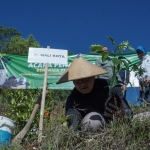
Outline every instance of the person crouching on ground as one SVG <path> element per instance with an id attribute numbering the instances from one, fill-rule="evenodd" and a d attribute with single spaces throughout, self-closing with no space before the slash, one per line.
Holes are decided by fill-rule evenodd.
<path id="1" fill-rule="evenodd" d="M 125 114 L 129 115 L 133 114 L 127 102 L 124 98 L 123 100 L 123 95 L 121 90 L 119 87 L 115 87 L 110 93 L 109 89 L 107 80 L 94 77 L 101 74 L 105 74 L 108 72 L 107 71 L 91 63 L 83 58 L 79 56 L 74 59 L 74 60 L 68 69 L 64 72 L 60 78 L 57 83 L 58 84 L 70 81 L 73 81 L 74 86 L 75 86 L 71 93 L 68 97 L 66 103 L 65 112 L 66 110 L 66 116 L 71 115 L 73 116 L 68 120 L 68 125 L 77 128 L 79 124 L 80 126 L 81 124 L 81 129 L 85 131 L 96 131 L 99 127 L 103 127 L 106 123 L 113 119 L 114 114 L 117 112 L 124 115 Z M 121 99 L 122 103 L 123 104 L 119 107 L 118 107 L 110 103 L 106 108 L 105 103 L 109 96 L 109 93 L 114 94 L 115 94 Z"/>

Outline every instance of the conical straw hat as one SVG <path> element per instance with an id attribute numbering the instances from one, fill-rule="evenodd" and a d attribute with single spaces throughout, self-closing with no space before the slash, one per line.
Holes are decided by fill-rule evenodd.
<path id="1" fill-rule="evenodd" d="M 75 58 L 71 64 L 68 69 L 65 70 L 65 71 L 60 78 L 57 83 L 58 84 L 74 80 L 81 79 L 94 76 L 108 73 L 107 71 L 93 64 L 81 57 L 77 57 L 79 58 Z"/>

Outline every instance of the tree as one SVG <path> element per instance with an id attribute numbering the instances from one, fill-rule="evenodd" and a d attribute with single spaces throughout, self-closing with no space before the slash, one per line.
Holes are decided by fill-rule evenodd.
<path id="1" fill-rule="evenodd" d="M 19 32 L 14 28 L 5 28 L 0 25 L 0 53 L 18 54 L 24 55 L 28 54 L 28 51 L 29 47 L 40 47 L 40 45 L 37 41 L 36 42 L 34 37 L 33 35 L 29 35 L 27 39 L 25 39 L 21 37 L 21 33 Z"/>
<path id="2" fill-rule="evenodd" d="M 21 37 L 21 33 L 16 30 L 17 29 L 11 28 L 3 28 L 1 25 L 0 28 L 0 80 L 0 88 L 6 80 L 6 67 L 7 63 L 9 63 L 10 58 L 6 57 L 4 53 L 13 54 L 27 55 L 29 47 L 40 47 L 40 45 L 39 43 L 35 41 L 35 39 L 33 35 L 29 35 L 27 39 L 25 39 Z"/>
<path id="3" fill-rule="evenodd" d="M 14 28 L 3 28 L 0 24 L 0 52 L 4 52 L 3 51 L 6 47 L 12 37 L 17 36 L 15 35 L 21 36 L 21 33 L 19 32 Z"/>
<path id="4" fill-rule="evenodd" d="M 68 55 L 75 55 L 70 51 L 68 51 Z"/>
<path id="5" fill-rule="evenodd" d="M 28 53 L 29 46 L 30 47 L 41 47 L 39 43 L 37 41 L 36 42 L 34 37 L 33 35 L 29 35 L 27 39 L 25 39 L 18 35 L 17 35 L 13 37 L 12 37 L 6 47 L 3 52 L 6 53 L 12 54 L 16 54 L 27 55 Z"/>

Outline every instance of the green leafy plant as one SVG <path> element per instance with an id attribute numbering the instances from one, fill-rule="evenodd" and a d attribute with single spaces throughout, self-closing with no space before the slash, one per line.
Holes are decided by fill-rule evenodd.
<path id="1" fill-rule="evenodd" d="M 11 89 L 2 89 L 2 93 L 3 97 L 2 103 L 5 104 L 7 103 L 7 105 L 5 105 L 5 110 L 2 115 L 7 117 L 11 119 L 15 122 L 16 127 L 15 130 L 15 134 L 19 133 L 23 128 L 26 124 L 36 103 L 38 96 L 42 93 L 41 89 L 34 90 L 16 89 L 15 90 Z M 39 126 L 39 113 L 38 113 L 35 118 L 27 135 L 27 136 L 31 134 L 33 135 L 33 131 L 35 131 L 36 132 Z M 50 110 L 50 103 L 52 100 L 52 91 L 49 91 L 46 97 L 45 111 Z M 45 115 L 44 119 L 48 119 Z"/>
<path id="2" fill-rule="evenodd" d="M 19 32 L 14 28 L 4 28 L 4 27 L 0 25 L 0 52 L 4 52 L 2 51 L 6 49 L 4 48 L 6 48 L 8 43 L 9 43 L 11 38 L 15 36 L 19 36 L 22 34 Z"/>
<path id="3" fill-rule="evenodd" d="M 92 52 L 95 52 L 101 55 L 102 57 L 102 61 L 105 62 L 109 54 L 111 58 L 113 63 L 112 69 L 113 73 L 113 75 L 110 82 L 110 86 L 111 88 L 117 85 L 118 83 L 118 78 L 117 80 L 116 75 L 122 68 L 126 68 L 127 71 L 131 72 L 132 70 L 136 72 L 136 76 L 139 75 L 141 76 L 144 72 L 144 69 L 142 68 L 140 68 L 136 65 L 138 64 L 131 65 L 131 62 L 127 59 L 126 58 L 121 56 L 121 54 L 127 50 L 127 49 L 132 51 L 135 52 L 134 48 L 130 45 L 128 40 L 122 42 L 118 45 L 117 46 L 113 38 L 109 36 L 107 36 L 108 38 L 111 42 L 114 48 L 111 52 L 109 49 L 109 53 L 107 53 L 101 49 L 105 46 L 103 46 L 98 44 L 91 45 L 90 47 L 92 50 Z"/>
<path id="4" fill-rule="evenodd" d="M 40 45 L 35 39 L 33 35 L 30 35 L 25 39 L 18 35 L 17 35 L 13 37 L 12 37 L 6 47 L 3 51 L 3 53 L 14 54 L 18 54 L 27 55 L 28 53 L 29 46 L 30 47 L 41 47 Z"/>
<path id="5" fill-rule="evenodd" d="M 61 115 L 59 118 L 59 119 L 63 125 L 63 126 L 67 126 L 68 124 L 68 122 L 67 122 L 73 115 L 74 114 L 69 114 L 71 115 L 65 116 Z"/>

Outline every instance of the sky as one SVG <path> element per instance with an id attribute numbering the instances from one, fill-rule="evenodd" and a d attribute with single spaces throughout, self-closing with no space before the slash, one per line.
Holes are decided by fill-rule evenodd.
<path id="1" fill-rule="evenodd" d="M 0 10 L 0 24 L 4 27 L 11 27 L 15 28 L 22 33 L 23 38 L 27 38 L 29 34 L 33 34 L 35 38 L 40 44 L 43 48 L 49 46 L 52 48 L 61 49 L 66 49 L 71 52 L 75 54 L 88 54 L 90 51 L 89 47 L 93 44 L 98 44 L 108 46 L 109 50 L 114 50 L 111 43 L 107 36 L 111 36 L 115 40 L 116 44 L 118 44 L 127 39 L 131 45 L 135 48 L 139 45 L 144 46 L 150 52 L 150 45 L 148 42 L 150 38 L 150 0 L 84 0 L 21 0 L 14 0 L 16 1 L 8 0 L 0 0 L 1 9 Z"/>
<path id="2" fill-rule="evenodd" d="M 89 47 L 93 44 L 98 44 L 106 46 L 111 50 L 113 50 L 113 46 L 107 36 L 111 36 L 115 41 L 116 44 L 119 44 L 123 41 L 128 40 L 130 44 L 135 48 L 139 45 L 141 45 L 145 47 L 147 51 L 150 51 L 150 46 L 149 42 L 150 38 L 150 0 L 13 0 L 0 0 L 0 24 L 4 27 L 10 27 L 15 28 L 22 33 L 22 38 L 27 38 L 31 34 L 35 37 L 36 41 L 38 41 L 43 48 L 49 46 L 52 48 L 61 49 L 65 49 L 75 54 L 87 54 L 91 51 Z M 137 92 L 135 89 L 131 92 Z M 126 53 L 131 52 L 127 50 Z"/>

